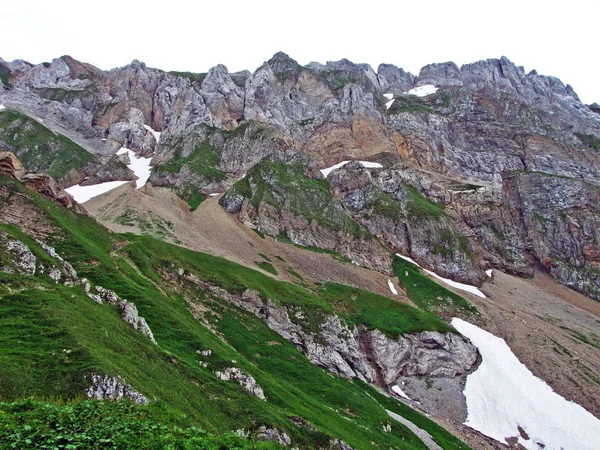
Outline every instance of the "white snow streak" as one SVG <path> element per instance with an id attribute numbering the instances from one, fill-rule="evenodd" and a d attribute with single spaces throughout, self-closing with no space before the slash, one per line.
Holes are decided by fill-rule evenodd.
<path id="1" fill-rule="evenodd" d="M 486 275 L 491 278 L 493 277 L 493 269 L 489 269 L 485 271 Z"/>
<path id="2" fill-rule="evenodd" d="M 322 173 L 324 177 L 328 177 L 329 173 L 338 168 L 342 167 L 352 161 L 343 161 L 339 163 L 327 168 L 321 170 Z M 381 164 L 367 161 L 359 161 L 363 167 L 368 168 L 380 168 L 384 167 Z"/>
<path id="3" fill-rule="evenodd" d="M 220 193 L 213 193 L 209 194 L 210 197 L 212 197 L 220 195 Z"/>
<path id="4" fill-rule="evenodd" d="M 480 291 L 477 287 L 470 285 L 462 283 L 457 282 L 440 276 L 433 272 L 422 267 L 410 258 L 397 253 L 396 254 L 397 256 L 410 262 L 416 265 L 428 274 L 448 285 L 457 289 L 472 293 L 473 294 L 482 298 L 487 298 L 484 293 Z"/>
<path id="5" fill-rule="evenodd" d="M 398 295 L 398 292 L 395 287 L 393 283 L 389 278 L 388 280 L 388 285 L 393 295 Z"/>
<path id="6" fill-rule="evenodd" d="M 407 399 L 411 400 L 410 399 L 407 395 L 399 386 L 395 385 L 391 387 L 392 391 L 401 397 Z"/>
<path id="7" fill-rule="evenodd" d="M 124 147 L 122 147 L 117 153 L 116 155 L 127 154 L 131 163 L 126 166 L 139 178 L 136 181 L 136 189 L 138 189 L 146 184 L 147 181 L 150 176 L 151 168 L 150 163 L 152 158 L 147 158 L 139 157 L 132 151 Z"/>
<path id="8" fill-rule="evenodd" d="M 506 443 L 506 438 L 514 436 L 518 438 L 521 445 L 530 450 L 537 450 L 541 447 L 536 443 L 542 443 L 546 449 L 566 449 L 591 450 L 600 448 L 600 421 L 578 404 L 566 400 L 555 392 L 542 380 L 536 377 L 518 360 L 504 340 L 478 327 L 455 317 L 451 323 L 458 331 L 470 339 L 472 343 L 478 347 L 482 357 L 482 363 L 476 371 L 468 376 L 464 392 L 467 400 L 468 415 L 466 425 L 500 442 Z M 518 425 L 525 431 L 530 439 L 524 439 L 519 432 Z"/>
<path id="9" fill-rule="evenodd" d="M 385 103 L 386 109 L 389 109 L 395 100 L 394 98 L 394 94 L 390 93 L 385 93 L 387 94 L 383 94 L 389 101 Z"/>
<path id="10" fill-rule="evenodd" d="M 0 111 L 6 109 L 6 107 L 4 105 L 0 104 Z"/>
<path id="11" fill-rule="evenodd" d="M 108 182 L 102 183 L 94 185 L 86 186 L 77 185 L 70 187 L 64 190 L 68 193 L 79 203 L 83 203 L 89 200 L 94 197 L 98 196 L 114 189 L 129 182 L 125 181 L 110 181 Z"/>
<path id="12" fill-rule="evenodd" d="M 405 94 L 414 95 L 420 97 L 425 97 L 425 96 L 433 94 L 433 93 L 437 92 L 438 88 L 432 85 L 425 85 L 417 87 L 416 87 L 412 89 L 405 93 Z"/>

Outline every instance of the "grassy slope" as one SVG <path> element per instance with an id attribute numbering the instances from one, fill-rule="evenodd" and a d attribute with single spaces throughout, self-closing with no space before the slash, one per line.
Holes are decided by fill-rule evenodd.
<path id="1" fill-rule="evenodd" d="M 425 311 L 429 311 L 435 314 L 442 314 L 446 311 L 451 310 L 458 310 L 470 314 L 478 314 L 476 307 L 459 295 L 455 294 L 421 273 L 420 267 L 396 256 L 393 263 L 393 268 L 394 272 L 398 278 L 400 286 L 405 289 L 411 300 L 420 308 Z"/>
<path id="2" fill-rule="evenodd" d="M 372 441 L 382 448 L 423 448 L 422 444 L 404 427 L 393 423 L 391 433 L 383 433 L 381 424 L 389 420 L 380 402 L 373 399 L 369 387 L 333 375 L 313 365 L 294 347 L 265 326 L 258 318 L 216 300 L 204 300 L 214 312 L 213 326 L 224 336 L 219 337 L 192 317 L 181 292 L 170 289 L 159 273 L 180 266 L 201 278 L 238 292 L 248 287 L 259 290 L 263 296 L 311 310 L 325 312 L 336 309 L 344 288 L 327 287 L 327 295 L 309 292 L 293 284 L 281 282 L 225 260 L 194 252 L 147 237 L 126 235 L 128 242 L 101 227 L 91 218 L 78 215 L 25 190 L 19 183 L 1 177 L 5 189 L 26 192 L 58 231 L 49 240 L 63 257 L 73 263 L 79 274 L 135 303 L 148 322 L 159 344 L 155 346 L 121 320 L 117 311 L 107 305 L 97 305 L 86 297 L 81 289 L 54 285 L 47 276 L 26 277 L 3 274 L 0 292 L 0 397 L 8 401 L 26 395 L 71 398 L 81 395 L 87 383 L 82 376 L 92 371 L 122 376 L 127 382 L 170 413 L 185 414 L 178 424 L 199 426 L 213 432 L 222 433 L 241 428 L 254 429 L 263 423 L 287 432 L 300 448 L 309 448 L 328 438 L 323 433 L 343 439 L 355 448 L 370 448 Z M 219 381 L 212 373 L 217 369 L 234 365 L 252 375 L 263 388 L 269 402 L 264 402 L 248 394 L 236 383 Z M 440 441 L 452 442 L 447 448 L 466 448 L 423 416 L 418 416 L 426 429 Z M 301 416 L 318 427 L 318 432 L 292 426 L 288 418 Z M 213 351 L 206 368 L 200 365 L 197 350 L 209 348 Z M 43 253 L 33 242 L 28 243 L 40 257 Z M 363 307 L 359 307 L 357 315 L 368 316 Z M 19 234 L 11 227 L 3 227 L 11 234 Z M 204 298 L 204 292 L 197 291 L 196 298 Z"/>
<path id="3" fill-rule="evenodd" d="M 77 170 L 95 162 L 96 158 L 80 146 L 64 136 L 55 134 L 47 128 L 36 121 L 20 113 L 10 110 L 2 110 L 0 114 L 0 139 L 11 147 L 26 169 L 45 172 L 58 181 L 62 180 L 71 170 Z"/>

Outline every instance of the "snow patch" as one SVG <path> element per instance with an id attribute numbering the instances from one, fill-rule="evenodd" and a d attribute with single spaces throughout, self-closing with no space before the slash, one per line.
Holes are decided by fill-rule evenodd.
<path id="1" fill-rule="evenodd" d="M 6 107 L 4 105 L 0 104 L 0 111 L 6 109 Z"/>
<path id="2" fill-rule="evenodd" d="M 94 185 L 86 186 L 77 185 L 70 187 L 64 190 L 68 193 L 79 203 L 84 203 L 94 197 L 101 195 L 114 189 L 124 184 L 129 183 L 126 181 L 111 181 L 107 182 Z"/>
<path id="3" fill-rule="evenodd" d="M 430 95 L 436 92 L 437 92 L 438 88 L 433 85 L 424 85 L 422 86 L 416 87 L 412 89 L 407 92 L 405 92 L 405 94 L 414 95 L 420 97 L 424 97 L 428 95 Z"/>
<path id="4" fill-rule="evenodd" d="M 493 277 L 493 269 L 489 269 L 485 271 L 486 275 L 491 278 Z"/>
<path id="5" fill-rule="evenodd" d="M 407 395 L 399 386 L 395 385 L 390 389 L 399 396 L 406 399 L 410 400 L 410 399 Z"/>
<path id="6" fill-rule="evenodd" d="M 389 278 L 388 280 L 388 285 L 393 295 L 398 295 L 398 292 L 395 287 L 393 283 Z"/>
<path id="7" fill-rule="evenodd" d="M 396 252 L 396 256 L 397 256 L 410 262 L 416 265 L 428 274 L 448 285 L 457 289 L 472 293 L 473 294 L 482 298 L 487 298 L 484 293 L 474 286 L 462 283 L 456 282 L 450 279 L 444 278 L 433 272 L 422 267 L 410 258 L 397 253 Z"/>
<path id="8" fill-rule="evenodd" d="M 152 133 L 158 145 L 161 136 L 161 132 L 158 132 L 153 129 L 149 126 L 148 125 L 144 125 L 144 128 L 148 131 Z"/>
<path id="9" fill-rule="evenodd" d="M 324 177 L 327 177 L 332 171 L 345 165 L 351 162 L 352 161 L 343 161 L 339 163 L 327 168 L 321 170 L 321 174 L 322 173 Z M 384 167 L 381 164 L 367 161 L 359 161 L 363 167 L 368 168 L 380 168 Z"/>
<path id="10" fill-rule="evenodd" d="M 209 194 L 210 197 L 214 197 L 220 195 L 220 193 L 213 193 Z"/>
<path id="11" fill-rule="evenodd" d="M 138 189 L 146 184 L 147 181 L 150 176 L 151 168 L 151 157 L 149 158 L 138 157 L 134 152 L 129 149 L 123 147 L 117 151 L 116 155 L 127 154 L 131 163 L 126 166 L 139 178 L 136 181 L 136 189 Z"/>
<path id="12" fill-rule="evenodd" d="M 78 185 L 65 189 L 78 203 L 84 203 L 92 198 L 101 195 L 129 182 L 127 181 L 110 181 L 108 182 L 87 186 Z M 129 149 L 123 147 L 117 151 L 117 155 L 127 154 L 131 163 L 126 166 L 139 178 L 136 181 L 136 190 L 145 185 L 150 175 L 151 169 L 150 163 L 152 158 L 148 158 L 138 157 L 134 152 Z"/>
<path id="13" fill-rule="evenodd" d="M 388 102 L 385 103 L 386 109 L 389 109 L 395 100 L 394 98 L 394 94 L 390 93 L 387 93 L 382 95 L 388 99 Z"/>
<path id="14" fill-rule="evenodd" d="M 536 377 L 518 360 L 504 340 L 476 326 L 458 318 L 453 318 L 451 323 L 457 330 L 468 338 L 478 347 L 482 357 L 482 363 L 474 373 L 468 375 L 464 392 L 467 400 L 468 415 L 466 425 L 504 444 L 507 437 L 517 437 L 519 443 L 529 450 L 540 450 L 538 448 L 591 450 L 600 448 L 600 421 L 578 404 L 566 400 L 555 392 L 542 380 Z M 519 431 L 519 426 L 530 439 L 525 439 Z"/>

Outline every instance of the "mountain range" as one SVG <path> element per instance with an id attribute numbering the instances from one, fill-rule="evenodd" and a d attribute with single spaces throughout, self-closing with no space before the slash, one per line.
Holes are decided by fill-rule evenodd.
<path id="1" fill-rule="evenodd" d="M 584 105 L 571 87 L 554 78 L 526 72 L 504 57 L 458 66 L 451 62 L 424 66 L 417 77 L 389 63 L 373 68 L 346 60 L 302 66 L 280 51 L 256 70 L 231 73 L 221 64 L 204 73 L 165 72 L 138 62 L 106 72 L 66 56 L 41 64 L 0 60 L 0 298 L 3 311 L 0 401 L 7 414 L 4 437 L 41 443 L 55 432 L 31 423 L 45 413 L 39 398 L 60 397 L 105 414 L 103 403 L 80 401 L 81 396 L 134 402 L 123 420 L 141 414 L 163 431 L 136 442 L 124 432 L 117 448 L 180 445 L 290 446 L 300 448 L 550 448 L 560 442 L 522 421 L 505 437 L 476 424 L 465 384 L 487 364 L 482 352 L 453 326 L 456 317 L 501 336 L 533 375 L 546 381 L 559 394 L 599 417 L 600 311 L 600 105 Z M 580 448 L 594 448 L 595 443 L 570 435 Z M 76 420 L 58 402 L 53 413 Z"/>

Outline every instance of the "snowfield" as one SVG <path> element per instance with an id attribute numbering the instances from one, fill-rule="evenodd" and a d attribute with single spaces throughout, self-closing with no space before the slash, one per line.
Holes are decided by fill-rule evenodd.
<path id="1" fill-rule="evenodd" d="M 326 177 L 334 170 L 338 168 L 342 167 L 352 161 L 343 161 L 339 163 L 327 168 L 323 169 L 321 169 L 321 173 L 322 173 L 324 177 Z M 368 168 L 381 168 L 384 167 L 380 164 L 367 161 L 359 161 L 363 167 Z"/>
<path id="2" fill-rule="evenodd" d="M 420 97 L 425 97 L 425 96 L 433 94 L 433 93 L 437 92 L 438 88 L 432 85 L 425 85 L 417 87 L 416 87 L 412 89 L 405 93 L 405 94 L 414 95 Z"/>
<path id="3" fill-rule="evenodd" d="M 516 357 L 503 339 L 497 337 L 486 331 L 459 318 L 455 318 L 450 322 L 458 331 L 468 338 L 478 347 L 482 357 L 482 363 L 474 373 L 468 375 L 464 392 L 467 400 L 468 415 L 466 425 L 500 442 L 507 444 L 506 438 L 516 437 L 521 445 L 529 450 L 552 449 L 600 450 L 600 421 L 578 404 L 566 400 L 555 392 L 542 380 L 536 377 Z"/>
<path id="4" fill-rule="evenodd" d="M 129 182 L 127 181 L 112 181 L 88 186 L 75 185 L 64 190 L 68 193 L 79 203 L 83 203 L 97 196 L 101 195 Z M 127 154 L 131 163 L 126 166 L 133 171 L 138 178 L 136 181 L 136 189 L 138 189 L 146 184 L 151 172 L 151 167 L 150 163 L 152 158 L 147 158 L 139 157 L 132 151 L 124 147 L 117 151 L 116 155 Z"/>
<path id="5" fill-rule="evenodd" d="M 132 151 L 124 147 L 123 147 L 115 154 L 119 155 L 123 154 L 127 154 L 131 163 L 126 166 L 139 178 L 136 181 L 136 189 L 138 189 L 146 184 L 147 181 L 150 176 L 151 168 L 150 164 L 152 157 L 148 158 L 139 157 Z"/>
<path id="6" fill-rule="evenodd" d="M 488 298 L 477 287 L 470 285 L 453 281 L 442 277 L 433 272 L 423 268 L 412 259 L 403 255 L 396 253 L 396 257 L 397 256 L 417 266 L 430 275 L 448 285 L 457 289 L 472 293 L 473 294 L 482 298 Z"/>
<path id="7" fill-rule="evenodd" d="M 127 181 L 112 181 L 88 186 L 75 185 L 64 190 L 71 195 L 78 203 L 83 203 L 97 196 L 101 195 L 129 182 Z"/>

